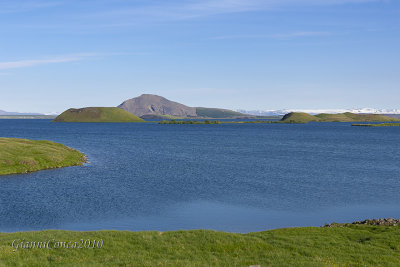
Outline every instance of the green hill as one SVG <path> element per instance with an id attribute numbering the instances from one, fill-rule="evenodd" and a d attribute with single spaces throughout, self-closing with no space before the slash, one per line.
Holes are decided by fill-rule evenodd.
<path id="1" fill-rule="evenodd" d="M 281 122 L 292 123 L 306 123 L 314 121 L 319 121 L 321 120 L 309 114 L 305 113 L 296 112 L 292 112 L 287 114 L 281 119 Z"/>
<path id="2" fill-rule="evenodd" d="M 213 118 L 221 118 L 219 119 L 228 118 L 243 117 L 250 116 L 239 112 L 237 112 L 230 110 L 225 109 L 213 108 L 196 107 L 196 112 L 198 117 Z"/>
<path id="3" fill-rule="evenodd" d="M 319 122 L 393 122 L 400 121 L 400 119 L 395 118 L 376 114 L 355 114 L 350 112 L 337 114 L 324 114 L 326 113 L 316 115 L 312 115 L 305 113 L 294 112 L 287 114 L 282 118 L 281 122 L 290 123 L 296 123 Z"/>
<path id="4" fill-rule="evenodd" d="M 55 142 L 41 140 L 37 141 L 23 139 L 7 138 L 0 138 L 0 175 L 14 174 L 31 172 L 46 169 L 80 165 L 86 162 L 86 156 L 78 151 Z"/>
<path id="5" fill-rule="evenodd" d="M 119 108 L 113 107 L 86 107 L 88 108 L 75 109 L 71 108 L 61 114 L 52 121 L 56 122 L 144 122 L 144 120 L 126 111 Z"/>

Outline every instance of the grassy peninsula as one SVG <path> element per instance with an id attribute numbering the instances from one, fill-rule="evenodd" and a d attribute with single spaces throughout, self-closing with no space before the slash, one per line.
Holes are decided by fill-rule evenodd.
<path id="1" fill-rule="evenodd" d="M 345 224 L 337 227 L 316 227 L 280 229 L 246 234 L 231 233 L 202 230 L 159 232 L 99 231 L 89 232 L 55 231 L 22 232 L 12 233 L 0 233 L 0 265 L 9 266 L 159 266 L 248 266 L 252 265 L 269 266 L 400 266 L 400 226 L 349 225 Z M 92 245 L 94 240 L 103 240 L 103 248 L 71 248 L 75 242 L 80 246 L 82 240 L 90 240 Z M 49 248 L 15 248 L 21 242 L 28 247 L 32 241 L 47 243 L 50 239 Z"/>
<path id="2" fill-rule="evenodd" d="M 344 113 L 336 114 L 324 114 L 326 113 L 315 115 L 311 115 L 306 113 L 296 112 L 286 114 L 282 119 L 281 122 L 290 123 L 297 123 L 320 122 L 400 122 L 400 119 L 395 118 L 376 114 L 356 114 L 348 112 Z"/>
<path id="3" fill-rule="evenodd" d="M 116 107 L 86 107 L 88 108 L 75 109 L 71 108 L 64 112 L 58 116 L 52 121 L 56 122 L 144 122 L 144 120 L 140 118 L 135 115 Z"/>
<path id="4" fill-rule="evenodd" d="M 80 152 L 58 143 L 43 140 L 37 141 L 23 139 L 7 138 L 0 138 L 0 175 L 15 174 L 31 172 L 46 169 L 80 165 L 86 162 L 86 156 Z"/>

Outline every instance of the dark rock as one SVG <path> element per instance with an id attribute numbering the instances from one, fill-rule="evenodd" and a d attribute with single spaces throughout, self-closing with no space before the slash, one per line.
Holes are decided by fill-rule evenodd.
<path id="1" fill-rule="evenodd" d="M 376 219 L 371 219 L 373 220 L 367 219 L 363 221 L 355 221 L 352 223 L 351 224 L 354 225 L 369 225 L 388 226 L 396 226 L 400 225 L 400 219 L 394 219 L 390 217 L 391 218 L 387 218 L 383 219 L 382 218 Z M 332 223 L 330 224 L 326 224 L 322 227 L 341 227 L 349 225 L 349 224 L 343 223 Z"/>

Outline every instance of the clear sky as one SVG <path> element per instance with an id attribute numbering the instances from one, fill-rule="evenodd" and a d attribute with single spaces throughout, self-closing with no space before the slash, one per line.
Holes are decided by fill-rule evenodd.
<path id="1" fill-rule="evenodd" d="M 362 107 L 385 108 L 400 108 L 400 1 L 394 0 L 167 0 L 0 0 L 0 109 L 8 111 L 31 112 L 61 112 L 70 107 L 101 106 L 115 106 L 127 99 L 146 93 L 158 94 L 187 105 L 238 109 L 325 108 L 351 108 Z"/>

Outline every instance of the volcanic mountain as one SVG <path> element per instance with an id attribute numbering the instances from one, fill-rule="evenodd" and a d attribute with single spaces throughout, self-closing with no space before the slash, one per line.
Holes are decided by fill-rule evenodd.
<path id="1" fill-rule="evenodd" d="M 138 116 L 149 115 L 167 115 L 179 117 L 193 117 L 197 116 L 196 112 L 196 108 L 186 106 L 182 104 L 175 102 L 169 100 L 163 97 L 157 95 L 147 94 L 142 94 L 141 96 L 124 101 L 121 105 L 117 106 L 120 108 Z"/>
<path id="2" fill-rule="evenodd" d="M 117 107 L 136 115 L 145 119 L 169 117 L 194 118 L 224 118 L 247 117 L 250 116 L 245 114 L 226 109 L 195 107 L 191 107 L 172 101 L 158 95 L 146 94 L 142 94 L 141 96 L 127 100 Z"/>

